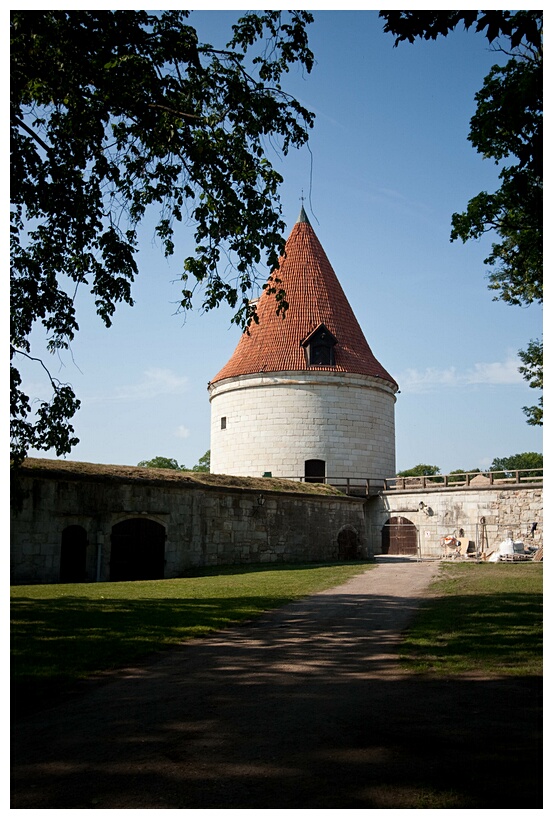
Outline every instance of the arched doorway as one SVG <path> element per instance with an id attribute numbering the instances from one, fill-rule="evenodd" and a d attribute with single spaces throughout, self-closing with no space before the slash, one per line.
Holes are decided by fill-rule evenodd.
<path id="1" fill-rule="evenodd" d="M 86 531 L 82 526 L 76 525 L 71 525 L 64 528 L 62 532 L 60 556 L 60 583 L 74 583 L 86 581 L 86 549 L 88 544 Z"/>
<path id="2" fill-rule="evenodd" d="M 326 465 L 324 460 L 315 459 L 305 460 L 305 482 L 319 482 L 324 483 L 325 479 L 325 469 Z"/>
<path id="3" fill-rule="evenodd" d="M 132 518 L 116 524 L 112 527 L 111 542 L 110 577 L 112 581 L 159 579 L 164 578 L 165 552 L 165 530 L 164 526 L 154 521 L 144 518 Z"/>
<path id="4" fill-rule="evenodd" d="M 339 531 L 337 539 L 338 543 L 338 555 L 340 560 L 356 560 L 360 558 L 359 537 L 357 532 L 354 527 L 350 525 L 346 525 Z"/>
<path id="5" fill-rule="evenodd" d="M 418 536 L 416 526 L 405 517 L 390 517 L 382 529 L 382 554 L 399 555 L 417 555 Z"/>

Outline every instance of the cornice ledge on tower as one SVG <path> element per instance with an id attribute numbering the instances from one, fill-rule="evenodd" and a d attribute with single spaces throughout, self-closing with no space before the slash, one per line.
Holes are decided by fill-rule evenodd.
<path id="1" fill-rule="evenodd" d="M 394 382 L 380 376 L 340 371 L 330 368 L 311 368 L 303 370 L 289 370 L 247 373 L 237 376 L 230 376 L 210 383 L 208 389 L 210 400 L 217 394 L 239 391 L 243 389 L 252 389 L 293 385 L 334 385 L 338 383 L 343 387 L 364 387 L 394 394 L 398 392 L 398 385 Z"/>

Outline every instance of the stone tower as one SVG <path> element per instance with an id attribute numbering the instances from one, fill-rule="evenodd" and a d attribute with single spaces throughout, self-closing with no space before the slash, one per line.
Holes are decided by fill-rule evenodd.
<path id="1" fill-rule="evenodd" d="M 373 355 L 326 255 L 302 207 L 301 213 L 290 235 L 277 272 L 289 306 L 285 316 L 277 315 L 275 297 L 264 293 L 257 304 L 259 323 L 251 325 L 249 334 L 243 334 L 231 358 L 208 385 L 211 407 L 211 472 L 218 474 L 299 478 L 388 478 L 395 475 L 395 441 L 394 408 L 398 385 Z"/>

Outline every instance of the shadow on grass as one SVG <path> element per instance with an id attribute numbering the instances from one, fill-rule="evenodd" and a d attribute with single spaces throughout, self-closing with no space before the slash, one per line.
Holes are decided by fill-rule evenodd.
<path id="1" fill-rule="evenodd" d="M 220 630 L 231 624 L 248 620 L 325 587 L 340 584 L 356 573 L 370 567 L 366 560 L 332 564 L 271 564 L 210 567 L 189 570 L 190 578 L 124 583 L 69 584 L 51 586 L 15 587 L 12 596 L 12 677 L 16 715 L 41 708 L 53 699 L 60 700 L 74 682 L 92 674 L 116 669 L 189 639 Z M 254 581 L 247 578 L 254 573 L 262 575 Z M 307 578 L 301 576 L 304 569 L 309 571 Z"/>
<path id="2" fill-rule="evenodd" d="M 283 606 L 291 600 L 281 594 L 275 595 L 199 598 L 101 599 L 73 596 L 47 599 L 15 598 L 12 603 L 13 702 L 16 716 L 34 711 L 63 698 L 76 681 L 92 674 L 115 669 L 137 662 L 188 639 L 209 634 Z M 496 674 L 533 675 L 541 673 L 542 655 L 541 594 L 500 593 L 463 595 L 429 600 L 420 608 L 415 622 L 404 636 L 401 652 L 406 668 L 413 671 L 453 674 L 469 671 Z M 357 639 L 364 639 L 366 630 L 377 629 L 382 652 L 387 652 L 385 632 L 387 620 L 399 610 L 409 612 L 420 605 L 403 598 L 381 596 L 374 608 L 372 619 L 363 622 L 357 614 L 368 598 L 349 595 L 340 605 L 338 635 L 347 642 L 350 631 L 361 631 Z M 287 634 L 301 638 L 301 629 L 306 623 L 293 620 L 287 624 Z M 325 603 L 331 610 L 333 598 L 330 594 Z M 325 668 L 329 656 L 319 658 Z"/>
<path id="3" fill-rule="evenodd" d="M 272 596 L 201 599 L 110 599 L 94 600 L 70 596 L 43 600 L 23 598 L 12 599 L 12 692 L 16 715 L 38 709 L 51 700 L 59 700 L 75 681 L 95 672 L 115 669 L 188 639 L 222 629 L 233 623 L 247 620 L 286 603 L 288 599 L 281 596 Z"/>
<path id="4" fill-rule="evenodd" d="M 20 723 L 13 754 L 14 774 L 11 808 L 296 808 L 541 808 L 541 681 L 537 676 L 475 679 L 398 674 L 395 665 L 398 629 L 406 629 L 415 614 L 420 600 L 407 596 L 332 593 L 325 595 L 323 610 L 308 597 L 245 626 L 196 642 L 115 680 L 94 694 Z M 200 603 L 178 599 L 116 604 L 110 612 L 119 624 L 104 623 L 105 633 L 115 640 L 125 620 L 124 640 L 132 641 L 132 624 L 155 631 L 158 625 L 194 614 L 195 621 L 211 622 L 219 601 L 211 599 Z M 485 641 L 491 654 L 495 643 L 503 664 L 507 651 L 518 652 L 500 639 L 505 622 L 499 614 L 489 625 L 495 639 Z M 84 631 L 92 624 L 78 613 L 82 601 L 70 600 L 58 608 L 60 617 L 72 617 Z M 493 607 L 514 606 L 510 596 L 502 596 Z M 250 603 L 236 597 L 233 604 L 237 611 Z M 521 604 L 518 613 L 532 611 Z"/>

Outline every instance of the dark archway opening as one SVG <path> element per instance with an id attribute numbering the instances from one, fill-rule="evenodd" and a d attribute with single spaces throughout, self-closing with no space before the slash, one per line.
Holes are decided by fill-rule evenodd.
<path id="1" fill-rule="evenodd" d="M 347 561 L 360 559 L 360 547 L 358 533 L 353 527 L 347 526 L 338 533 L 338 551 L 339 559 Z"/>
<path id="2" fill-rule="evenodd" d="M 88 543 L 86 530 L 82 526 L 76 525 L 72 525 L 65 527 L 62 532 L 60 556 L 60 583 L 74 583 L 86 581 L 86 551 Z"/>
<path id="3" fill-rule="evenodd" d="M 317 482 L 325 483 L 325 471 L 326 465 L 324 460 L 312 459 L 305 461 L 305 482 L 319 483 Z"/>
<path id="4" fill-rule="evenodd" d="M 382 528 L 382 554 L 399 555 L 417 555 L 418 536 L 416 527 L 409 519 L 402 517 L 391 517 Z"/>
<path id="5" fill-rule="evenodd" d="M 111 542 L 110 577 L 112 581 L 163 579 L 165 562 L 165 530 L 164 526 L 154 521 L 143 518 L 134 518 L 120 522 L 112 527 Z"/>

